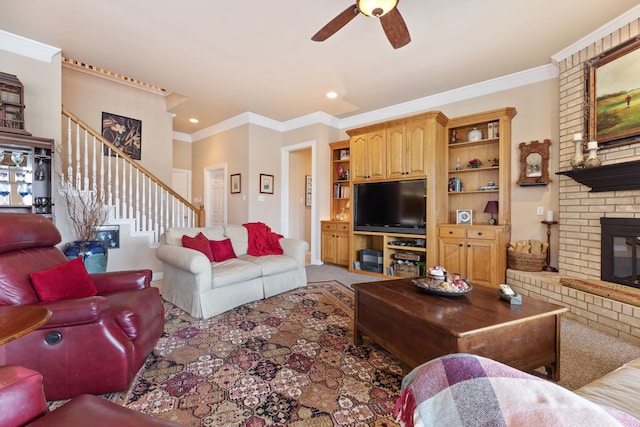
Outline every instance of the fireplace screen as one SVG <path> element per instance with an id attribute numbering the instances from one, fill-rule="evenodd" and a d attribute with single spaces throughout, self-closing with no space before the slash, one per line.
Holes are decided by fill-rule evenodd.
<path id="1" fill-rule="evenodd" d="M 601 218 L 601 279 L 607 281 L 640 288 L 640 281 L 638 275 L 640 272 L 640 260 L 638 257 L 640 245 L 640 220 L 623 218 Z"/>

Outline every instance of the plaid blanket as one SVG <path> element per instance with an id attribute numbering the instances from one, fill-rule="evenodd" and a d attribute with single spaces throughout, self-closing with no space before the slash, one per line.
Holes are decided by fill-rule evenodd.
<path id="1" fill-rule="evenodd" d="M 402 394 L 397 403 L 395 414 L 399 423 L 406 427 L 417 425 L 426 426 L 574 426 L 586 427 L 623 426 L 640 426 L 640 421 L 616 409 L 595 404 L 558 385 L 487 358 L 466 354 L 454 354 L 438 358 L 419 366 L 406 376 L 402 385 Z"/>

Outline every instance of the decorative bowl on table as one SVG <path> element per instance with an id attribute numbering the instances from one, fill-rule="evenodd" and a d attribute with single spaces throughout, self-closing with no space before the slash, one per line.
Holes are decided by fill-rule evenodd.
<path id="1" fill-rule="evenodd" d="M 440 267 L 436 267 L 427 269 L 427 275 L 412 279 L 412 282 L 420 289 L 427 293 L 443 296 L 459 296 L 464 295 L 472 291 L 473 287 L 467 281 L 458 274 L 450 274 Z"/>

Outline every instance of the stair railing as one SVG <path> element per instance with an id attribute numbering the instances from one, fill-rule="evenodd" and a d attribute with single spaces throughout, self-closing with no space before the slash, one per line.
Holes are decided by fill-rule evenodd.
<path id="1" fill-rule="evenodd" d="M 110 219 L 119 220 L 135 219 L 132 233 L 150 233 L 154 243 L 158 242 L 160 236 L 167 228 L 204 226 L 204 208 L 192 204 L 177 193 L 153 174 L 62 106 L 63 140 L 59 147 L 61 166 L 59 171 L 61 186 L 73 186 L 77 192 L 96 192 L 110 211 Z"/>

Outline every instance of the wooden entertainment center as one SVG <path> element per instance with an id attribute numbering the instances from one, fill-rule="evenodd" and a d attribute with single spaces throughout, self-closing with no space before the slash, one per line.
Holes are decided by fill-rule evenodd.
<path id="1" fill-rule="evenodd" d="M 441 265 L 450 271 L 459 273 L 475 284 L 494 286 L 504 282 L 506 267 L 506 246 L 510 237 L 511 141 L 511 121 L 516 114 L 515 108 L 504 108 L 496 110 L 450 119 L 438 110 L 348 130 L 349 140 L 331 144 L 332 189 L 337 183 L 349 188 L 347 199 L 332 197 L 330 221 L 322 221 L 322 261 L 343 264 L 347 261 L 344 254 L 348 252 L 348 267 L 352 272 L 360 258 L 360 252 L 369 248 L 382 256 L 382 272 L 359 270 L 358 272 L 388 278 L 416 276 L 423 273 L 424 266 Z M 356 211 L 353 196 L 357 185 L 362 183 L 426 179 L 426 223 L 422 234 L 387 231 L 354 231 L 353 216 Z M 340 158 L 339 153 L 349 147 L 349 161 L 345 166 L 350 168 L 346 182 L 336 182 L 336 160 Z M 349 244 L 335 242 L 349 230 Z M 491 200 L 497 202 L 497 213 L 491 213 L 488 204 Z M 340 209 L 345 213 L 338 219 Z"/>

